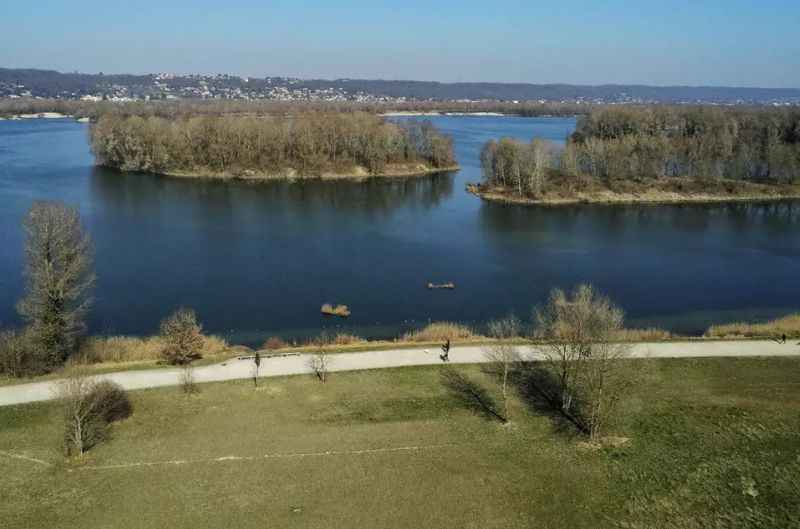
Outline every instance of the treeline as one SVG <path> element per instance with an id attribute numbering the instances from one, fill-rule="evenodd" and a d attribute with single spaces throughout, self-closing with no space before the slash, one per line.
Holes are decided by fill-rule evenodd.
<path id="1" fill-rule="evenodd" d="M 475 113 L 483 112 L 527 116 L 573 116 L 588 113 L 592 107 L 586 104 L 546 102 L 462 101 L 408 101 L 399 103 L 379 102 L 343 102 L 256 100 L 213 100 L 191 99 L 118 102 L 28 98 L 0 99 L 0 117 L 9 117 L 22 114 L 34 114 L 48 112 L 56 112 L 76 117 L 86 117 L 96 120 L 102 115 L 111 113 L 125 116 L 160 117 L 171 118 L 204 115 L 220 116 L 229 115 L 249 115 L 286 114 L 298 111 L 365 112 L 379 114 L 395 111 L 410 112 Z"/>
<path id="2" fill-rule="evenodd" d="M 100 164 L 125 170 L 170 174 L 188 174 L 238 176 L 317 176 L 325 173 L 346 174 L 362 167 L 370 175 L 417 170 L 409 167 L 422 165 L 431 170 L 451 168 L 455 165 L 452 140 L 440 134 L 430 122 L 411 121 L 402 123 L 393 123 L 375 115 L 362 112 L 297 111 L 289 114 L 273 114 L 261 116 L 214 116 L 208 115 L 168 119 L 160 117 L 123 116 L 116 114 L 104 114 L 90 128 L 92 147 Z"/>
<path id="3" fill-rule="evenodd" d="M 521 195 L 535 195 L 545 187 L 550 179 L 573 177 L 570 181 L 580 183 L 625 181 L 640 183 L 678 179 L 697 181 L 714 181 L 729 180 L 773 185 L 800 183 L 800 108 L 742 108 L 649 106 L 645 107 L 599 107 L 579 119 L 577 128 L 561 150 L 538 139 L 529 144 L 510 139 L 487 142 L 482 152 L 481 159 L 485 184 L 504 187 Z"/>

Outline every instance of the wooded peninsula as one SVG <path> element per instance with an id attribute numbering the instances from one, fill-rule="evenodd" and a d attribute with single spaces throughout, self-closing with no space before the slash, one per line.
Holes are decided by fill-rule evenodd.
<path id="1" fill-rule="evenodd" d="M 508 138 L 486 142 L 481 154 L 483 182 L 467 188 L 484 199 L 508 202 L 550 205 L 581 203 L 635 203 L 709 202 L 800 198 L 800 108 L 745 108 L 649 106 L 645 107 L 608 107 L 595 109 L 579 118 L 576 131 L 562 148 L 539 138 L 527 143 Z"/>
<path id="2" fill-rule="evenodd" d="M 170 118 L 109 113 L 101 115 L 90 129 L 91 142 L 98 164 L 120 170 L 180 176 L 255 179 L 290 178 L 364 178 L 374 176 L 410 176 L 457 169 L 452 140 L 442 134 L 428 121 L 391 122 L 380 116 L 363 112 L 344 112 L 299 110 L 291 113 L 259 115 L 201 115 Z"/>

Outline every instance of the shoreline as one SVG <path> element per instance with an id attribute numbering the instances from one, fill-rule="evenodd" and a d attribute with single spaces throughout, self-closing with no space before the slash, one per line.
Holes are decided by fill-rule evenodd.
<path id="1" fill-rule="evenodd" d="M 621 193 L 607 190 L 596 192 L 578 193 L 572 197 L 535 198 L 516 195 L 500 188 L 484 188 L 480 184 L 468 183 L 465 190 L 483 200 L 490 202 L 515 205 L 551 207 L 583 205 L 602 205 L 606 206 L 625 205 L 652 205 L 709 204 L 787 202 L 800 200 L 800 189 L 788 194 L 773 194 L 769 193 L 740 195 L 682 194 L 651 189 L 646 189 L 639 193 Z"/>
<path id="2" fill-rule="evenodd" d="M 364 167 L 358 166 L 353 168 L 352 172 L 341 173 L 325 172 L 316 175 L 300 176 L 295 169 L 289 169 L 285 174 L 261 174 L 249 171 L 241 173 L 214 173 L 198 171 L 186 172 L 181 171 L 155 172 L 126 171 L 114 166 L 102 164 L 97 165 L 122 173 L 139 173 L 172 178 L 223 181 L 260 182 L 288 181 L 292 182 L 308 180 L 337 181 L 351 181 L 360 182 L 375 178 L 415 178 L 428 176 L 440 173 L 451 172 L 460 170 L 460 166 L 456 165 L 439 168 L 433 168 L 423 164 L 414 164 L 407 166 L 400 166 L 390 167 L 380 173 L 373 174 L 368 172 Z"/>
<path id="3" fill-rule="evenodd" d="M 66 114 L 62 114 L 58 112 L 40 112 L 42 113 L 18 114 L 7 116 L 0 115 L 0 121 L 21 121 L 47 119 L 66 119 L 73 120 L 80 123 L 88 123 L 91 119 L 87 117 L 77 117 L 73 115 Z"/>
<path id="4" fill-rule="evenodd" d="M 494 117 L 517 116 L 520 114 L 513 114 L 497 112 L 487 112 L 483 111 L 467 112 L 462 112 L 456 111 L 452 112 L 444 111 L 390 111 L 379 114 L 380 116 L 387 117 L 426 117 L 453 116 L 472 117 L 470 116 L 483 117 Z"/>

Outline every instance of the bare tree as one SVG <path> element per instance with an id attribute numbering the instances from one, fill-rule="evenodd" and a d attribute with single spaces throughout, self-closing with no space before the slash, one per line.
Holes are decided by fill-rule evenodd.
<path id="1" fill-rule="evenodd" d="M 180 308 L 170 316 L 161 322 L 160 335 L 165 344 L 162 353 L 163 358 L 169 363 L 175 365 L 184 365 L 201 357 L 201 352 L 205 342 L 202 332 L 202 327 L 197 321 L 195 311 L 185 308 Z"/>
<path id="2" fill-rule="evenodd" d="M 588 433 L 592 439 L 598 439 L 623 391 L 631 383 L 623 361 L 629 355 L 629 346 L 613 342 L 614 337 L 623 327 L 623 312 L 607 298 L 598 294 L 591 285 L 579 285 L 569 296 L 559 289 L 552 290 L 547 306 L 534 312 L 537 325 L 537 337 L 545 343 L 539 348 L 544 358 L 543 366 L 555 379 L 558 393 L 553 400 L 559 406 L 562 413 Z"/>
<path id="3" fill-rule="evenodd" d="M 194 367 L 190 362 L 186 362 L 181 368 L 180 382 L 182 391 L 187 395 L 191 395 L 199 392 L 199 389 L 196 383 L 194 371 Z"/>
<path id="4" fill-rule="evenodd" d="M 83 454 L 94 446 L 108 437 L 109 423 L 128 417 L 133 410 L 126 392 L 118 385 L 108 381 L 99 381 L 79 371 L 72 373 L 59 384 L 58 395 L 63 405 L 64 417 L 64 445 L 65 455 Z"/>
<path id="5" fill-rule="evenodd" d="M 53 368 L 63 363 L 76 349 L 79 337 L 85 332 L 84 318 L 90 304 L 89 293 L 95 279 L 92 269 L 92 253 L 89 237 L 83 230 L 77 209 L 53 202 L 38 202 L 33 205 L 24 221 L 25 236 L 25 263 L 26 293 L 18 305 L 18 312 L 29 325 L 32 350 L 42 355 L 46 368 Z"/>
<path id="6" fill-rule="evenodd" d="M 326 383 L 327 374 L 329 370 L 330 362 L 330 355 L 322 345 L 319 345 L 316 351 L 311 356 L 308 361 L 309 367 L 319 379 L 322 383 Z"/>
<path id="7" fill-rule="evenodd" d="M 501 393 L 503 402 L 504 416 L 505 421 L 510 420 L 508 404 L 508 383 L 511 372 L 521 359 L 519 352 L 512 341 L 520 336 L 521 323 L 516 316 L 510 315 L 508 317 L 490 322 L 488 326 L 489 336 L 496 341 L 484 349 L 484 354 L 501 378 Z"/>

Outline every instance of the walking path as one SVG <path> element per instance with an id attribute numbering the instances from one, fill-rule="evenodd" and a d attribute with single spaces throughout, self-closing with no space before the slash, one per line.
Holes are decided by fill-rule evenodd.
<path id="1" fill-rule="evenodd" d="M 774 341 L 695 341 L 682 342 L 641 343 L 633 345 L 631 356 L 639 358 L 738 357 L 761 356 L 800 356 L 800 346 L 794 343 L 781 344 Z M 420 348 L 371 351 L 335 354 L 329 355 L 329 372 L 425 365 L 441 364 L 439 348 Z M 177 368 L 118 372 L 96 375 L 98 379 L 113 381 L 128 390 L 180 385 L 182 370 Z M 4 406 L 56 399 L 59 380 L 51 380 L 42 382 L 0 387 L 0 406 Z M 253 378 L 254 366 L 252 360 L 239 360 L 234 359 L 222 363 L 194 368 L 195 382 L 200 383 Z M 271 377 L 312 373 L 309 364 L 311 353 L 269 358 L 262 358 L 259 377 Z M 482 346 L 452 346 L 449 355 L 450 363 L 481 363 L 487 361 Z M 520 351 L 532 360 L 540 359 L 539 355 L 529 347 L 519 347 Z"/>

